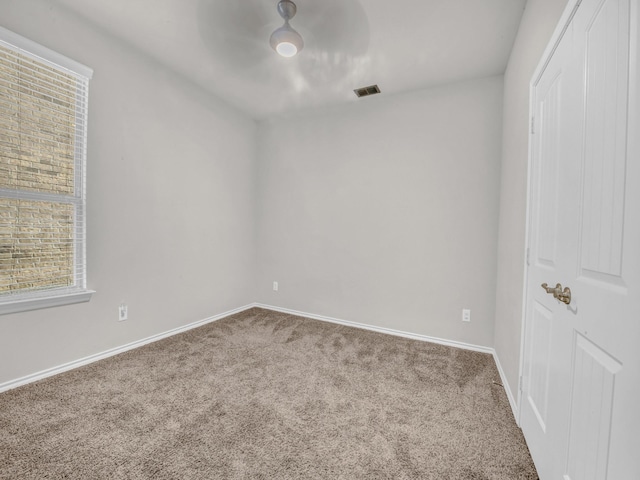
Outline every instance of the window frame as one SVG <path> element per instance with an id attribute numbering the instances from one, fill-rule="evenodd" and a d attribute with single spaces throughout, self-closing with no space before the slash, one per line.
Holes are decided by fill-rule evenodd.
<path id="1" fill-rule="evenodd" d="M 0 188 L 0 195 L 4 198 L 14 198 L 35 201 L 47 201 L 74 205 L 74 223 L 73 227 L 74 237 L 73 271 L 76 284 L 72 286 L 44 288 L 40 290 L 27 290 L 23 292 L 4 295 L 0 293 L 0 315 L 85 302 L 89 301 L 94 291 L 87 288 L 86 247 L 86 176 L 88 101 L 88 84 L 93 74 L 92 69 L 4 28 L 0 26 L 0 45 L 46 65 L 65 74 L 73 76 L 84 82 L 85 88 L 76 90 L 76 124 L 74 152 L 74 191 L 72 195 L 54 194 L 24 190 Z M 83 115 L 78 114 L 79 105 Z"/>

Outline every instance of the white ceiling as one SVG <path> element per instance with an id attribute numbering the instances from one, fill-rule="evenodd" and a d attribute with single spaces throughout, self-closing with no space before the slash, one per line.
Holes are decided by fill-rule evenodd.
<path id="1" fill-rule="evenodd" d="M 470 79 L 502 74 L 506 66 L 526 0 L 295 0 L 299 12 L 290 24 L 305 38 L 305 48 L 295 57 L 286 60 L 275 53 L 268 44 L 270 33 L 283 23 L 276 10 L 276 0 L 56 0 L 90 22 L 120 38 L 255 118 L 263 118 L 286 111 L 357 101 L 353 89 L 377 83 L 385 95 Z"/>

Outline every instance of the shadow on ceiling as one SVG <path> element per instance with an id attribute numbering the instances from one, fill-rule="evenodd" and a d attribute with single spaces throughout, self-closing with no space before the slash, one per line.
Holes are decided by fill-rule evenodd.
<path id="1" fill-rule="evenodd" d="M 199 0 L 197 12 L 197 21 L 200 37 L 217 64 L 221 63 L 242 75 L 249 75 L 256 83 L 274 82 L 291 92 L 301 93 L 335 83 L 334 88 L 344 88 L 343 83 L 357 77 L 358 71 L 367 65 L 370 33 L 367 15 L 358 0 L 294 0 L 297 5 L 297 14 L 290 24 L 304 37 L 305 47 L 297 56 L 289 59 L 280 57 L 269 47 L 269 38 L 272 32 L 283 23 L 276 10 L 277 0 L 253 0 L 233 1 Z M 355 88 L 348 83 L 347 88 Z"/>

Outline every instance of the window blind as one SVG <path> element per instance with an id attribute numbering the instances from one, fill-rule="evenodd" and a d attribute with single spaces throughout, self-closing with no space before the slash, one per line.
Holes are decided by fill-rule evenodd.
<path id="1" fill-rule="evenodd" d="M 79 65 L 74 71 L 74 62 L 10 32 L 0 28 L 0 304 L 71 293 L 86 290 L 85 179 L 88 85 L 91 70 Z"/>

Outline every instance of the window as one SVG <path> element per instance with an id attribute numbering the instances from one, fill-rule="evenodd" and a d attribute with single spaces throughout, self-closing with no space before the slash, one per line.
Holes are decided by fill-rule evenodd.
<path id="1" fill-rule="evenodd" d="M 0 27 L 0 313 L 9 313 L 89 300 L 91 293 L 86 287 L 85 236 L 85 177 L 88 83 L 92 73 L 90 69 Z"/>

